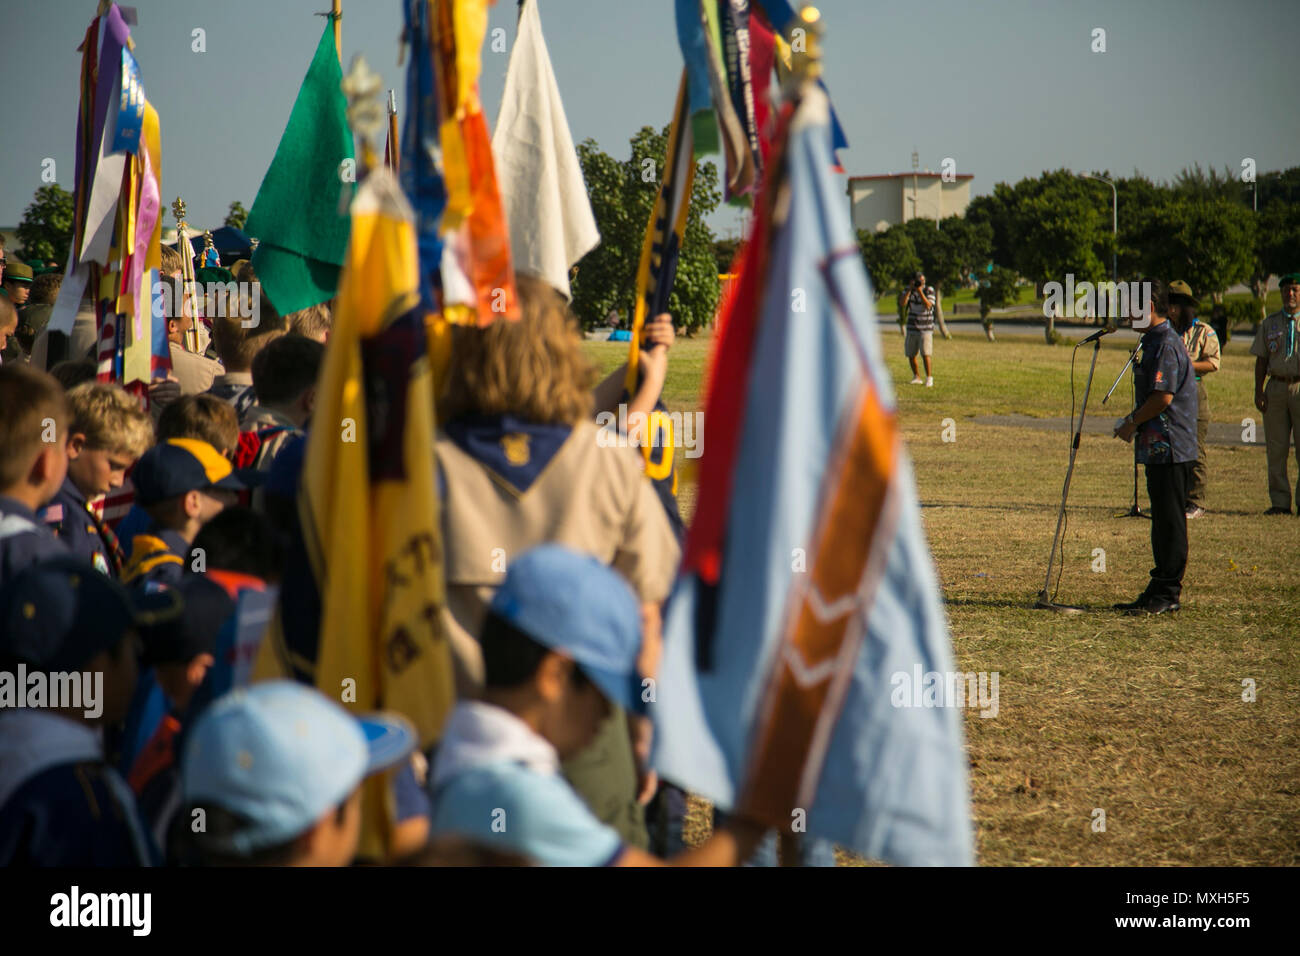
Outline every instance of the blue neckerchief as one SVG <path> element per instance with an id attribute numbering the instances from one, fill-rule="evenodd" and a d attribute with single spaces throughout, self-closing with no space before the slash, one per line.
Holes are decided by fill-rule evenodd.
<path id="1" fill-rule="evenodd" d="M 445 425 L 445 433 L 461 450 L 521 493 L 526 492 L 567 440 L 572 431 L 572 425 L 538 423 L 524 420 L 511 415 L 465 415 Z"/>

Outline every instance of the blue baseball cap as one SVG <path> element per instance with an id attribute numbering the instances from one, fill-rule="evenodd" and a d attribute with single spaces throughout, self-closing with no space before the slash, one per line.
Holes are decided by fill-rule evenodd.
<path id="1" fill-rule="evenodd" d="M 215 805 L 250 822 L 217 850 L 241 857 L 290 840 L 310 829 L 329 809 L 343 802 L 366 776 L 399 764 L 416 746 L 416 732 L 407 719 L 395 714 L 374 714 L 359 719 L 313 688 L 291 681 L 278 680 L 254 684 L 219 698 L 203 713 L 192 730 L 182 765 L 182 790 L 186 802 L 193 806 Z"/>
<path id="2" fill-rule="evenodd" d="M 174 438 L 158 444 L 146 451 L 136 464 L 131 476 L 137 500 L 144 507 L 196 490 L 221 489 L 233 491 L 240 491 L 250 487 L 249 472 L 235 472 L 230 462 L 209 443 L 198 439 Z"/>
<path id="3" fill-rule="evenodd" d="M 636 714 L 646 710 L 641 694 L 642 686 L 636 663 L 641 644 L 640 602 L 624 579 L 597 558 L 557 545 L 544 545 L 525 552 L 509 565 L 504 582 L 492 598 L 489 611 L 550 649 L 569 655 L 609 700 Z"/>
<path id="4" fill-rule="evenodd" d="M 99 653 L 114 648 L 131 629 L 144 637 L 153 629 L 180 618 L 181 604 L 175 596 L 132 595 L 119 582 L 104 575 L 86 560 L 69 555 L 55 557 L 23 569 L 0 588 L 0 654 L 39 669 L 58 672 L 79 670 Z"/>

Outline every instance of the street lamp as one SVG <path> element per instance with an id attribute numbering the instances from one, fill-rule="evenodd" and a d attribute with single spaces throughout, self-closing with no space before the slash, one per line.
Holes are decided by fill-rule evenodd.
<path id="1" fill-rule="evenodd" d="M 1079 177 L 1100 181 L 1109 185 L 1113 193 L 1113 221 L 1112 225 L 1114 241 L 1112 253 L 1112 281 L 1117 283 L 1117 247 L 1118 243 L 1117 228 L 1117 190 L 1114 182 L 1102 177 L 1080 172 Z"/>
<path id="2" fill-rule="evenodd" d="M 927 200 L 923 201 L 918 200 L 915 196 L 908 197 L 913 204 L 913 219 L 918 218 L 917 209 L 918 202 L 922 202 L 928 206 L 936 209 L 936 230 L 940 232 L 940 222 L 939 218 L 940 210 L 934 203 Z"/>

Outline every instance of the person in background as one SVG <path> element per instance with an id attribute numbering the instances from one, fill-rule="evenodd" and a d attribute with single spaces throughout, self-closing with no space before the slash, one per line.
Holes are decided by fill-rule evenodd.
<path id="1" fill-rule="evenodd" d="M 227 308 L 225 317 L 219 316 L 213 317 L 213 341 L 225 371 L 215 379 L 209 393 L 232 405 L 241 419 L 255 401 L 251 370 L 252 362 L 257 353 L 271 341 L 286 333 L 287 323 L 272 306 L 266 295 L 261 293 L 257 325 L 245 327 L 238 308 Z"/>
<path id="2" fill-rule="evenodd" d="M 355 857 L 361 829 L 360 786 L 365 778 L 404 762 L 416 744 L 415 728 L 396 714 L 375 714 L 358 719 L 316 690 L 291 681 L 267 681 L 233 692 L 214 702 L 197 721 L 182 753 L 181 782 L 187 820 L 200 808 L 206 823 L 201 832 L 185 827 L 182 859 L 203 866 L 347 866 Z"/>
<path id="3" fill-rule="evenodd" d="M 1226 346 L 1229 340 L 1228 318 L 1225 306 L 1221 303 L 1216 303 L 1212 308 L 1209 324 L 1217 336 L 1221 347 Z"/>
<path id="4" fill-rule="evenodd" d="M 23 262 L 9 262 L 0 287 L 16 308 L 21 309 L 26 303 L 31 293 L 33 281 L 33 269 Z"/>
<path id="5" fill-rule="evenodd" d="M 332 326 L 332 311 L 330 303 L 320 303 L 308 308 L 291 313 L 286 316 L 289 332 L 297 334 L 313 340 L 323 345 L 327 344 Z"/>
<path id="6" fill-rule="evenodd" d="M 236 466 L 266 470 L 287 439 L 302 433 L 314 407 L 316 382 L 323 362 L 325 348 L 318 341 L 290 332 L 271 341 L 254 356 L 251 371 L 256 402 L 246 413 L 241 423 L 242 431 L 253 433 L 255 440 L 251 442 L 241 435 L 241 456 Z"/>
<path id="7" fill-rule="evenodd" d="M 26 365 L 0 365 L 0 486 L 0 585 L 24 568 L 46 558 L 67 555 L 67 550 L 36 514 L 58 491 L 67 475 L 68 406 L 62 387 L 51 377 Z"/>
<path id="8" fill-rule="evenodd" d="M 161 279 L 167 290 L 163 301 L 171 303 L 167 315 L 167 334 L 173 374 L 179 382 L 182 396 L 200 394 L 208 391 L 215 380 L 224 370 L 221 364 L 189 350 L 187 340 L 195 322 L 193 315 L 194 301 L 184 294 L 184 284 L 179 277 L 167 276 Z"/>
<path id="9" fill-rule="evenodd" d="M 913 373 L 911 384 L 918 385 L 922 384 L 916 358 L 919 351 L 925 368 L 924 386 L 933 387 L 931 359 L 936 312 L 940 307 L 938 295 L 933 287 L 926 285 L 924 273 L 918 271 L 914 276 L 912 283 L 903 295 L 901 305 L 907 316 L 905 343 L 905 353 Z"/>
<path id="10" fill-rule="evenodd" d="M 1287 454 L 1294 441 L 1298 468 L 1300 468 L 1300 348 L 1296 348 L 1300 319 L 1300 273 L 1290 273 L 1279 280 L 1283 308 L 1261 321 L 1250 351 L 1255 357 L 1255 406 L 1263 413 L 1270 506 L 1264 514 L 1291 514 L 1292 490 L 1288 474 Z M 1297 504 L 1300 505 L 1300 479 L 1296 491 Z"/>
<path id="11" fill-rule="evenodd" d="M 1207 476 L 1207 443 L 1210 408 L 1203 377 L 1219 370 L 1221 358 L 1219 340 L 1213 329 L 1196 317 L 1197 302 L 1189 285 L 1180 279 L 1169 284 L 1169 297 L 1172 323 L 1182 338 L 1196 376 L 1197 404 L 1196 428 L 1198 455 L 1191 474 L 1185 515 L 1189 520 L 1201 517 L 1206 513 L 1204 507 Z"/>
<path id="12" fill-rule="evenodd" d="M 0 295 L 0 365 L 6 362 L 13 363 L 22 359 L 21 350 L 15 341 L 15 349 L 9 350 L 10 341 L 18 329 L 19 321 L 18 312 L 7 296 Z"/>
<path id="13" fill-rule="evenodd" d="M 47 272 L 35 277 L 32 283 L 32 291 L 27 304 L 22 311 L 17 337 L 19 343 L 26 352 L 30 353 L 37 335 L 45 329 L 62 284 L 63 274 L 58 272 Z"/>
<path id="14" fill-rule="evenodd" d="M 140 409 L 138 401 L 119 386 L 97 382 L 79 385 L 66 394 L 71 415 L 67 451 L 69 461 L 67 475 L 58 492 L 40 512 L 40 517 L 72 553 L 91 563 L 99 572 L 116 577 L 120 575 L 124 559 L 117 538 L 91 506 L 91 501 L 123 486 L 125 474 L 154 442 L 153 427 L 148 415 Z"/>

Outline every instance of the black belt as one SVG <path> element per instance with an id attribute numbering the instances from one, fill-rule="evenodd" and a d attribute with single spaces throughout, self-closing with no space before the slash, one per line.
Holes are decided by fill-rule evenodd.
<path id="1" fill-rule="evenodd" d="M 1300 377 L 1294 376 L 1288 376 L 1270 375 L 1271 380 L 1279 381 L 1284 383 L 1291 384 L 1300 381 Z"/>

